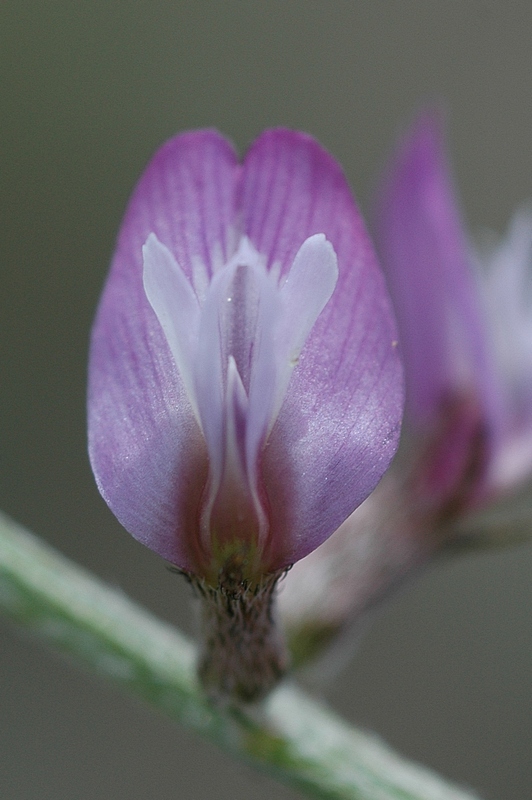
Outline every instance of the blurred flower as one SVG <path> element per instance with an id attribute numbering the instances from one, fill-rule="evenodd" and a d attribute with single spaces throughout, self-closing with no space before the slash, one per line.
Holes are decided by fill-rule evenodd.
<path id="1" fill-rule="evenodd" d="M 280 572 L 323 542 L 373 489 L 395 453 L 402 411 L 402 373 L 391 306 L 369 239 L 339 166 L 310 136 L 283 130 L 267 131 L 252 145 L 241 166 L 230 144 L 213 130 L 176 136 L 158 151 L 138 183 L 120 231 L 116 252 L 94 325 L 89 370 L 89 449 L 92 466 L 102 495 L 123 525 L 140 541 L 194 577 L 201 593 L 211 600 L 211 623 L 221 628 L 223 604 L 213 597 L 219 590 L 246 615 L 248 599 L 268 585 L 267 597 Z M 263 621 L 270 615 L 269 598 L 263 605 Z M 252 696 L 254 688 L 238 689 Z"/>
<path id="2" fill-rule="evenodd" d="M 446 546 L 480 544 L 485 536 L 495 542 L 522 535 L 522 528 L 497 505 L 532 477 L 532 224 L 530 212 L 518 214 L 506 239 L 486 257 L 482 270 L 463 230 L 445 156 L 439 118 L 424 113 L 405 137 L 392 159 L 379 192 L 375 215 L 376 240 L 397 316 L 406 380 L 405 418 L 399 454 L 374 494 L 351 516 L 325 545 L 298 565 L 288 577 L 281 599 L 281 611 L 301 659 L 349 626 L 401 580 Z"/>
<path id="3" fill-rule="evenodd" d="M 480 273 L 481 286 L 490 327 L 492 350 L 499 386 L 502 421 L 499 441 L 490 466 L 489 479 L 497 493 L 507 490 L 513 491 L 520 482 L 529 478 L 532 472 L 532 208 L 526 205 L 515 213 L 506 236 L 499 242 L 485 248 L 480 260 L 485 269 Z"/>

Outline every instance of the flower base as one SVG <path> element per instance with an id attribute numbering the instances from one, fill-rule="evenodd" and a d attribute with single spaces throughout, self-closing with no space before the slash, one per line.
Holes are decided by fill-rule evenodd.
<path id="1" fill-rule="evenodd" d="M 228 565 L 220 576 L 218 585 L 214 587 L 195 576 L 188 576 L 201 602 L 202 647 L 198 665 L 198 674 L 205 690 L 211 699 L 216 702 L 233 701 L 247 703 L 260 700 L 273 688 L 286 672 L 288 659 L 283 639 L 276 625 L 273 612 L 277 582 L 286 570 L 281 570 L 262 577 L 255 585 L 242 578 L 240 570 Z"/>

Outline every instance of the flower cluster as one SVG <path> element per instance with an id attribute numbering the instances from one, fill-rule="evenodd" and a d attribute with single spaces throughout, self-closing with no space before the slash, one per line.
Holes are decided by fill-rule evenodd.
<path id="1" fill-rule="evenodd" d="M 376 242 L 387 285 L 343 174 L 332 157 L 307 135 L 280 129 L 262 134 L 240 163 L 231 145 L 215 131 L 200 131 L 177 136 L 159 150 L 140 179 L 127 210 L 93 330 L 89 376 L 89 451 L 100 493 L 129 532 L 187 574 L 203 600 L 205 648 L 199 668 L 209 692 L 252 701 L 268 690 L 284 671 L 285 657 L 271 614 L 277 579 L 296 562 L 281 594 L 281 611 L 295 652 L 307 656 L 381 598 L 391 587 L 447 545 L 472 539 L 476 515 L 512 493 L 532 475 L 532 305 L 531 301 L 532 221 L 530 211 L 517 214 L 507 238 L 479 262 L 464 231 L 450 180 L 438 118 L 424 113 L 398 147 L 381 185 L 374 216 Z M 404 426 L 398 457 L 375 490 L 396 452 L 403 409 L 403 363 L 407 387 Z"/>

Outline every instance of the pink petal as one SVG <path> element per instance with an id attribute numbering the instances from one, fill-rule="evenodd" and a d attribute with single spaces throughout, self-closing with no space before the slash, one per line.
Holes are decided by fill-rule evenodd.
<path id="1" fill-rule="evenodd" d="M 270 506 L 271 542 L 271 566 L 281 566 L 303 557 L 327 538 L 373 489 L 389 463 L 396 449 L 402 411 L 402 369 L 396 346 L 397 333 L 386 288 L 362 220 L 340 167 L 314 140 L 304 134 L 275 129 L 260 136 L 245 158 L 240 200 L 245 232 L 259 252 L 267 254 L 271 265 L 279 261 L 282 275 L 286 274 L 303 242 L 314 234 L 323 233 L 337 254 L 339 275 L 335 291 L 310 333 L 290 382 L 287 395 L 264 451 L 262 469 Z"/>
<path id="2" fill-rule="evenodd" d="M 220 258 L 226 259 L 231 255 L 235 204 L 235 191 L 240 168 L 231 145 L 216 132 L 202 131 L 173 138 L 157 152 L 141 178 L 130 201 L 118 238 L 115 254 L 93 329 L 89 369 L 89 455 L 100 491 L 119 520 L 132 535 L 170 561 L 193 571 L 197 560 L 194 534 L 198 526 L 197 513 L 207 476 L 208 466 L 205 444 L 161 326 L 146 297 L 142 281 L 142 247 L 152 232 L 165 245 L 188 277 L 192 278 L 195 262 L 204 263 L 211 274 Z"/>
<path id="3" fill-rule="evenodd" d="M 378 247 L 397 315 L 405 364 L 407 395 L 407 416 L 414 425 L 426 422 L 439 411 L 442 404 L 458 394 L 477 397 L 486 410 L 486 417 L 494 415 L 497 402 L 492 369 L 489 360 L 486 331 L 468 245 L 462 225 L 445 155 L 439 117 L 425 113 L 417 121 L 394 155 L 381 188 L 374 216 Z"/>

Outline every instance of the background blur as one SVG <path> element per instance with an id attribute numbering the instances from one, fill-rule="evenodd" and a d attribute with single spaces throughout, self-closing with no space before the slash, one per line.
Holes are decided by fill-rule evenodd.
<path id="1" fill-rule="evenodd" d="M 191 629 L 186 589 L 161 560 L 127 536 L 98 496 L 85 453 L 85 372 L 89 329 L 128 194 L 155 147 L 175 132 L 198 126 L 216 126 L 243 148 L 264 128 L 281 124 L 310 131 L 340 160 L 364 210 L 376 175 L 399 130 L 425 100 L 443 99 L 448 107 L 450 143 L 466 216 L 474 232 L 487 225 L 501 233 L 514 207 L 532 194 L 532 3 L 499 0 L 386 1 L 240 0 L 139 0 L 129 3 L 3 0 L 0 6 L 1 113 L 1 268 L 0 507 L 66 553 L 168 619 Z M 532 632 L 530 623 L 532 546 L 468 558 L 435 568 L 388 605 L 362 643 L 357 656 L 330 692 L 330 701 L 352 720 L 379 733 L 399 750 L 494 799 L 530 800 L 532 780 Z M 0 622 L 0 796 L 9 800 L 41 800 L 255 798 L 295 798 L 295 794 L 260 777 L 160 717 Z"/>

